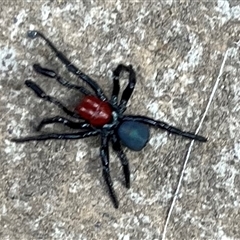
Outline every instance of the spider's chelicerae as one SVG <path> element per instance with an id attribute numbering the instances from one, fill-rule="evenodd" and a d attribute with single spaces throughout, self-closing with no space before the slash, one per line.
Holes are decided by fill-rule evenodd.
<path id="1" fill-rule="evenodd" d="M 96 82 L 76 67 L 66 58 L 62 52 L 58 51 L 51 41 L 38 31 L 29 31 L 27 35 L 32 39 L 39 37 L 45 41 L 60 61 L 64 64 L 68 71 L 72 73 L 88 84 L 93 92 L 83 87 L 72 84 L 61 77 L 54 71 L 46 68 L 42 68 L 39 64 L 34 64 L 33 67 L 36 72 L 43 75 L 54 79 L 65 87 L 79 91 L 84 97 L 76 107 L 74 111 L 69 110 L 59 101 L 55 98 L 46 94 L 35 82 L 28 80 L 24 83 L 40 98 L 54 104 L 64 111 L 69 116 L 76 119 L 76 122 L 61 116 L 57 116 L 49 118 L 44 118 L 37 127 L 37 131 L 40 131 L 46 124 L 59 123 L 73 129 L 80 130 L 75 133 L 52 133 L 33 136 L 29 136 L 22 138 L 13 138 L 12 141 L 17 142 L 39 141 L 53 139 L 68 139 L 73 140 L 100 135 L 101 139 L 100 153 L 102 165 L 102 174 L 108 188 L 111 199 L 115 208 L 118 208 L 119 204 L 113 186 L 110 174 L 109 161 L 109 142 L 111 142 L 113 150 L 116 152 L 121 162 L 125 179 L 125 184 L 128 189 L 130 186 L 130 174 L 128 161 L 122 149 L 122 144 L 132 150 L 139 151 L 144 148 L 149 140 L 149 126 L 168 131 L 170 133 L 179 135 L 191 139 L 203 142 L 208 141 L 205 137 L 197 135 L 193 133 L 183 131 L 164 122 L 153 119 L 145 116 L 137 115 L 124 115 L 127 103 L 134 89 L 136 82 L 136 78 L 135 73 L 131 65 L 128 66 L 121 64 L 113 71 L 113 87 L 111 99 L 107 98 L 102 90 Z M 129 73 L 128 83 L 119 101 L 118 97 L 120 89 L 119 80 L 120 73 L 124 71 Z"/>

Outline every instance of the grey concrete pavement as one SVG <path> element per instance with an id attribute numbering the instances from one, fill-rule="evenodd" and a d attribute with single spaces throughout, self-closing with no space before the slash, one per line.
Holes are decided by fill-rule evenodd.
<path id="1" fill-rule="evenodd" d="M 73 82 L 80 83 L 78 79 L 69 74 L 44 43 L 40 39 L 31 40 L 25 37 L 29 29 L 36 29 L 43 32 L 81 69 L 97 81 L 109 96 L 112 88 L 111 72 L 119 63 L 132 64 L 137 73 L 137 84 L 133 95 L 129 103 L 127 113 L 147 115 L 162 120 L 186 130 L 196 131 L 211 94 L 226 52 L 228 53 L 221 78 L 209 110 L 199 133 L 208 137 L 208 143 L 194 143 L 184 176 L 179 195 L 167 226 L 166 239 L 240 239 L 239 215 L 240 177 L 240 121 L 239 44 L 240 3 L 232 0 L 206 2 L 194 1 L 137 1 L 125 3 L 121 1 L 62 1 L 2 1 L 0 8 L 0 141 L 0 239 L 99 239 L 103 240 L 118 239 L 124 240 L 133 239 L 162 239 L 168 211 L 178 183 L 181 170 L 190 144 L 189 140 L 151 129 L 151 140 L 142 152 L 132 152 L 125 149 L 131 168 L 131 187 L 128 191 L 122 184 L 123 178 L 120 164 L 114 153 L 111 152 L 111 171 L 114 185 L 120 201 L 119 210 L 114 209 L 104 187 L 99 158 L 99 138 L 94 138 L 76 141 L 51 141 L 36 143 L 15 144 L 9 141 L 13 137 L 35 134 L 34 127 L 43 117 L 59 115 L 61 111 L 52 105 L 40 100 L 23 84 L 26 79 L 33 79 L 44 89 L 71 107 L 78 103 L 80 95 L 73 91 L 69 91 L 52 80 L 36 74 L 32 69 L 32 64 L 37 62 L 44 66 L 54 69 Z M 54 125 L 44 129 L 44 132 L 63 131 L 63 127 Z"/>

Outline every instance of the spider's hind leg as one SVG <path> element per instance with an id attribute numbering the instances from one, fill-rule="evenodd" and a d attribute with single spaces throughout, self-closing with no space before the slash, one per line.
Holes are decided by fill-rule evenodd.
<path id="1" fill-rule="evenodd" d="M 117 155 L 121 162 L 125 179 L 125 184 L 126 188 L 130 188 L 130 173 L 128 160 L 125 154 L 122 149 L 120 142 L 116 134 L 112 136 L 112 145 L 113 149 L 117 154 Z"/>
<path id="2" fill-rule="evenodd" d="M 103 177 L 108 188 L 109 194 L 115 208 L 118 208 L 119 204 L 116 194 L 113 187 L 113 183 L 110 175 L 109 160 L 109 136 L 102 134 L 101 139 L 101 143 L 100 154 L 102 162 L 102 171 Z"/>
<path id="3" fill-rule="evenodd" d="M 148 125 L 159 128 L 173 134 L 179 135 L 186 138 L 199 141 L 202 142 L 206 142 L 207 140 L 208 139 L 200 135 L 195 134 L 195 133 L 183 131 L 180 129 L 170 125 L 162 121 L 155 120 L 151 118 L 145 116 L 133 115 L 127 115 L 122 119 L 127 120 L 136 121 L 147 124 Z"/>

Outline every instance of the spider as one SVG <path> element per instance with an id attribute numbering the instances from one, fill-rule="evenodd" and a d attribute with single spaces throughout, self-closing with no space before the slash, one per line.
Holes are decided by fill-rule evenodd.
<path id="1" fill-rule="evenodd" d="M 83 98 L 76 107 L 74 111 L 71 111 L 55 98 L 46 94 L 36 83 L 30 80 L 25 81 L 26 86 L 30 88 L 38 97 L 46 101 L 54 104 L 69 116 L 76 119 L 74 121 L 61 116 L 57 116 L 48 118 L 44 118 L 36 128 L 38 132 L 46 125 L 56 123 L 62 124 L 72 129 L 80 130 L 74 133 L 52 133 L 33 136 L 28 136 L 21 138 L 13 138 L 12 141 L 19 143 L 31 141 L 40 141 L 52 139 L 64 139 L 75 140 L 100 135 L 101 140 L 100 153 L 102 168 L 102 174 L 106 184 L 110 197 L 115 208 L 118 208 L 119 203 L 113 187 L 113 183 L 110 176 L 109 159 L 109 142 L 111 142 L 113 150 L 117 153 L 118 158 L 120 159 L 125 179 L 125 184 L 126 188 L 130 188 L 130 173 L 128 160 L 122 148 L 122 145 L 134 151 L 139 151 L 143 149 L 149 140 L 149 126 L 168 131 L 170 133 L 182 136 L 186 138 L 203 142 L 208 141 L 205 137 L 189 132 L 183 131 L 164 122 L 140 115 L 124 115 L 128 101 L 132 94 L 136 83 L 136 76 L 132 65 L 126 65 L 120 64 L 113 72 L 113 88 L 110 100 L 106 97 L 103 91 L 97 83 L 71 63 L 63 53 L 57 50 L 53 43 L 40 32 L 35 30 L 27 32 L 27 36 L 32 39 L 39 37 L 45 42 L 56 55 L 57 58 L 64 64 L 68 71 L 75 75 L 88 85 L 92 89 L 89 90 L 82 86 L 74 85 L 63 78 L 54 71 L 50 69 L 44 68 L 37 64 L 33 64 L 33 69 L 38 73 L 50 78 L 54 79 L 59 83 L 67 88 L 76 90 L 83 94 Z M 120 74 L 125 71 L 129 74 L 128 83 L 119 101 L 118 97 L 120 89 L 119 80 Z"/>

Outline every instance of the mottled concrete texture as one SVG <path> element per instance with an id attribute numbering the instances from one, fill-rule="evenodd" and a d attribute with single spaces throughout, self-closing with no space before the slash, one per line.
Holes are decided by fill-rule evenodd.
<path id="1" fill-rule="evenodd" d="M 16 144 L 9 141 L 13 137 L 35 134 L 34 127 L 45 116 L 65 115 L 54 106 L 40 100 L 23 84 L 26 79 L 36 80 L 49 94 L 55 95 L 70 107 L 74 107 L 80 96 L 75 91 L 69 91 L 52 80 L 36 74 L 32 69 L 32 64 L 37 62 L 54 69 L 73 82 L 80 83 L 78 79 L 69 74 L 44 43 L 40 39 L 32 40 L 26 38 L 26 30 L 36 29 L 45 33 L 73 62 L 97 81 L 109 95 L 112 87 L 111 73 L 118 63 L 132 64 L 137 73 L 137 84 L 134 94 L 129 103 L 128 113 L 139 113 L 163 120 L 186 130 L 196 131 L 204 112 L 219 72 L 226 50 L 228 55 L 218 87 L 207 115 L 200 130 L 200 134 L 207 136 L 209 140 L 206 144 L 195 142 L 190 157 L 179 194 L 167 228 L 166 239 L 240 239 L 240 172 L 240 80 L 240 52 L 237 44 L 240 34 L 240 5 L 238 0 L 222 0 L 200 1 L 190 0 L 172 1 L 110 1 L 1 1 L 0 10 L 0 119 L 0 239 L 54 239 L 123 240 L 134 239 L 155 240 L 162 239 L 164 226 L 169 208 L 178 183 L 181 170 L 190 144 L 189 140 L 174 136 L 161 131 L 151 131 L 151 140 L 142 152 L 126 151 L 131 167 L 131 189 L 127 190 L 123 185 L 123 178 L 120 164 L 115 154 L 111 152 L 111 167 L 114 186 L 120 200 L 119 210 L 114 209 L 104 186 L 101 174 L 101 166 L 99 158 L 99 138 L 74 141 L 51 141 L 36 143 Z M 57 125 L 45 128 L 43 132 L 62 131 L 66 128 Z"/>

